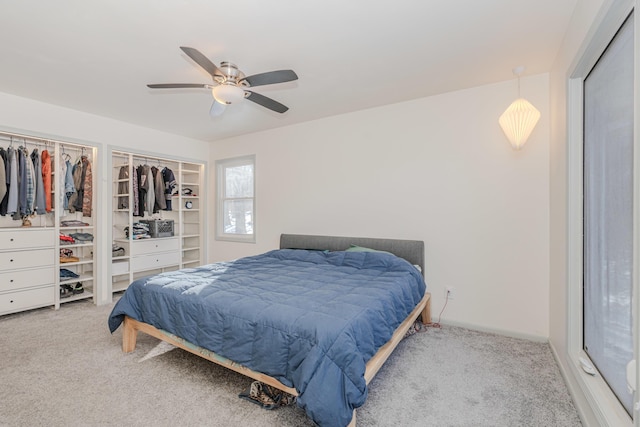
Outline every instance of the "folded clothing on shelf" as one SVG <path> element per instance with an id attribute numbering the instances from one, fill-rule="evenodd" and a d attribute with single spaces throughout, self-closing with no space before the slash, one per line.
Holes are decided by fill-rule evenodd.
<path id="1" fill-rule="evenodd" d="M 79 275 L 72 271 L 66 268 L 60 268 L 60 279 L 63 280 L 68 279 L 81 277 Z"/>
<path id="2" fill-rule="evenodd" d="M 71 233 L 70 236 L 74 239 L 79 242 L 92 242 L 94 238 L 94 236 L 90 233 Z"/>
<path id="3" fill-rule="evenodd" d="M 60 244 L 64 245 L 67 244 L 71 244 L 75 243 L 75 242 L 74 238 L 70 236 L 63 233 L 60 233 Z"/>
<path id="4" fill-rule="evenodd" d="M 59 224 L 63 227 L 76 227 L 89 226 L 90 224 L 77 220 L 62 220 Z"/>
<path id="5" fill-rule="evenodd" d="M 134 222 L 133 225 L 132 238 L 133 240 L 151 238 L 149 225 L 145 223 L 139 222 Z M 130 237 L 129 232 L 129 228 L 127 225 L 124 229 L 126 237 L 128 238 Z"/>

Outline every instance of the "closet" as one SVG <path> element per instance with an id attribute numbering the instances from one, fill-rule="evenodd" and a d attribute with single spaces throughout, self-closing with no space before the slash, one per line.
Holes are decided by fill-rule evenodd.
<path id="1" fill-rule="evenodd" d="M 75 300 L 93 298 L 96 285 L 95 250 L 95 230 L 96 212 L 93 191 L 96 182 L 94 164 L 96 149 L 90 146 L 51 140 L 13 133 L 0 133 L 0 315 L 46 306 L 53 306 L 57 309 L 64 303 Z"/>
<path id="2" fill-rule="evenodd" d="M 112 151 L 112 198 L 112 234 L 113 238 L 111 264 L 112 292 L 124 291 L 132 281 L 146 275 L 202 264 L 204 260 L 203 213 L 204 199 L 202 195 L 204 164 L 119 151 Z"/>

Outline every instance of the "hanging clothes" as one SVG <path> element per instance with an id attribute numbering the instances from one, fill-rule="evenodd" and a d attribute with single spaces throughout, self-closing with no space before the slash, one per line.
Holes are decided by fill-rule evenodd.
<path id="1" fill-rule="evenodd" d="M 128 197 L 129 187 L 128 183 L 129 175 L 129 170 L 128 166 L 122 166 L 119 171 L 118 178 L 119 182 L 118 185 L 118 194 L 123 196 L 119 196 L 117 205 L 118 209 L 129 209 L 129 195 Z"/>
<path id="2" fill-rule="evenodd" d="M 166 166 L 162 171 L 162 175 L 165 187 L 165 192 L 164 190 L 166 209 L 164 210 L 171 211 L 172 209 L 172 197 L 173 191 L 177 184 L 173 171 Z"/>
<path id="3" fill-rule="evenodd" d="M 27 200 L 28 184 L 27 179 L 28 173 L 24 147 L 20 146 L 17 150 L 18 168 L 19 176 L 18 183 L 19 181 L 18 190 L 18 207 L 13 217 L 14 219 L 18 220 L 27 215 Z"/>
<path id="4" fill-rule="evenodd" d="M 144 166 L 140 165 L 136 170 L 137 175 L 138 179 L 138 195 L 139 199 L 138 216 L 144 216 L 145 207 L 146 201 L 146 194 L 148 186 L 147 183 L 147 177 L 144 171 Z"/>
<path id="5" fill-rule="evenodd" d="M 144 175 L 145 173 L 145 183 L 147 187 L 145 209 L 149 216 L 154 212 L 155 200 L 155 193 L 154 182 L 152 173 L 150 165 L 144 165 L 143 170 Z"/>
<path id="6" fill-rule="evenodd" d="M 69 210 L 71 213 L 76 212 L 82 212 L 82 216 L 90 217 L 92 214 L 92 172 L 91 163 L 86 155 L 82 155 L 78 161 L 73 167 L 73 181 L 76 191 L 69 199 Z"/>
<path id="7" fill-rule="evenodd" d="M 153 213 L 157 213 L 161 210 L 166 210 L 166 200 L 164 196 L 164 187 L 165 189 L 164 181 L 162 177 L 162 174 L 158 168 L 154 166 L 151 170 L 154 181 L 154 195 L 155 201 L 153 211 Z"/>
<path id="8" fill-rule="evenodd" d="M 52 166 L 51 157 L 48 151 L 46 149 L 41 152 L 41 174 L 43 182 L 44 195 L 45 199 L 45 212 L 52 212 Z"/>
<path id="9" fill-rule="evenodd" d="M 19 165 L 17 149 L 9 147 L 8 151 L 10 170 L 10 174 L 8 177 L 9 193 L 7 209 L 7 213 L 10 215 L 15 215 L 18 209 L 19 189 L 19 182 L 18 165 Z"/>
<path id="10" fill-rule="evenodd" d="M 82 177 L 82 166 L 81 159 L 77 159 L 79 160 L 72 166 L 72 174 L 73 184 L 75 191 L 69 197 L 68 204 L 68 208 L 70 213 L 74 213 L 82 210 L 82 203 L 83 191 L 81 187 L 83 182 Z"/>
<path id="11" fill-rule="evenodd" d="M 46 212 L 45 192 L 44 187 L 44 182 L 42 174 L 42 168 L 41 157 L 39 153 L 37 148 L 32 151 L 31 156 L 34 171 L 35 185 L 35 204 L 34 209 L 37 214 L 45 214 Z"/>
<path id="12" fill-rule="evenodd" d="M 24 157 L 26 174 L 26 204 L 24 208 L 24 212 L 23 216 L 29 216 L 34 214 L 35 210 L 37 191 L 37 186 L 35 170 L 33 162 L 31 157 L 26 147 L 22 148 Z"/>
<path id="13" fill-rule="evenodd" d="M 92 170 L 91 163 L 87 156 L 82 156 L 82 180 L 83 192 L 81 209 L 84 217 L 91 217 L 92 213 Z"/>
<path id="14" fill-rule="evenodd" d="M 5 150 L 0 146 L 0 205 L 4 202 L 5 197 L 7 196 L 8 190 L 6 176 L 6 169 L 5 165 L 7 156 Z M 1 210 L 0 214 L 2 214 Z"/>
<path id="15" fill-rule="evenodd" d="M 58 196 L 58 205 L 61 209 L 65 210 L 67 209 L 66 200 L 67 202 L 66 189 L 66 177 L 67 171 L 66 156 L 64 153 L 60 153 L 59 159 L 60 169 L 58 175 L 58 182 L 57 186 L 58 190 L 57 194 Z"/>
<path id="16" fill-rule="evenodd" d="M 71 158 L 63 151 L 60 156 L 60 162 L 61 166 L 59 182 L 59 188 L 64 190 L 60 192 L 60 205 L 63 210 L 69 210 L 69 200 L 76 191 L 73 179 L 73 166 L 71 163 Z"/>
<path id="17" fill-rule="evenodd" d="M 135 166 L 132 166 L 132 172 L 131 177 L 132 181 L 133 199 L 133 207 L 132 216 L 139 216 L 139 209 L 140 203 L 139 205 L 138 182 L 138 175 Z"/>

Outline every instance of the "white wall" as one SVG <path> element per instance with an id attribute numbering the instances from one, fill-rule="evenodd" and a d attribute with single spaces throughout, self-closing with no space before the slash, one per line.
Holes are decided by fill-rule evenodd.
<path id="1" fill-rule="evenodd" d="M 220 242 L 210 237 L 210 261 L 227 260 L 276 248 L 280 233 L 299 233 L 418 239 L 426 242 L 426 278 L 433 297 L 433 311 L 436 318 L 444 304 L 445 286 L 455 286 L 455 300 L 449 302 L 442 316 L 443 321 L 526 336 L 548 338 L 549 144 L 548 78 L 547 74 L 522 78 L 522 94 L 542 112 L 542 118 L 523 151 L 513 151 L 498 125 L 497 119 L 518 94 L 515 80 L 333 117 L 216 142 L 212 145 L 211 168 L 217 159 L 256 153 L 257 202 L 257 244 Z M 210 173 L 213 188 L 215 173 Z"/>
<path id="2" fill-rule="evenodd" d="M 193 159 L 204 158 L 208 156 L 209 144 L 199 141 L 142 127 L 119 121 L 7 94 L 0 92 L 0 129 L 5 130 L 13 128 L 35 136 L 41 135 L 45 137 L 56 138 L 66 141 L 77 141 L 101 146 L 112 145 L 124 147 L 131 149 L 175 155 Z"/>
<path id="3" fill-rule="evenodd" d="M 201 161 L 208 158 L 210 145 L 207 143 L 157 131 L 106 118 L 6 94 L 0 92 L 0 131 L 11 131 L 32 136 L 92 145 L 98 147 L 98 158 L 93 167 L 100 184 L 94 193 L 94 197 L 98 197 L 97 206 L 97 235 L 99 243 L 97 256 L 99 280 L 101 284 L 109 283 L 106 273 L 110 261 L 111 239 L 111 229 L 110 206 L 111 198 L 110 163 L 106 154 L 109 146 L 122 147 L 132 151 L 174 156 Z M 104 285 L 98 299 L 100 303 L 111 300 Z"/>

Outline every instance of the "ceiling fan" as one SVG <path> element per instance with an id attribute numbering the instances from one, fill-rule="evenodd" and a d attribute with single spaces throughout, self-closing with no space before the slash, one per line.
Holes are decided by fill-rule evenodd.
<path id="1" fill-rule="evenodd" d="M 230 62 L 221 62 L 220 68 L 214 64 L 197 49 L 189 47 L 180 47 L 181 50 L 206 71 L 210 74 L 213 80 L 213 84 L 181 83 L 155 84 L 147 84 L 150 89 L 203 88 L 212 90 L 214 101 L 210 110 L 210 116 L 218 116 L 224 112 L 226 105 L 237 103 L 246 98 L 251 101 L 278 113 L 283 113 L 287 111 L 288 107 L 270 98 L 247 89 L 252 87 L 286 82 L 299 79 L 294 70 L 280 70 L 245 76 L 236 65 Z"/>

